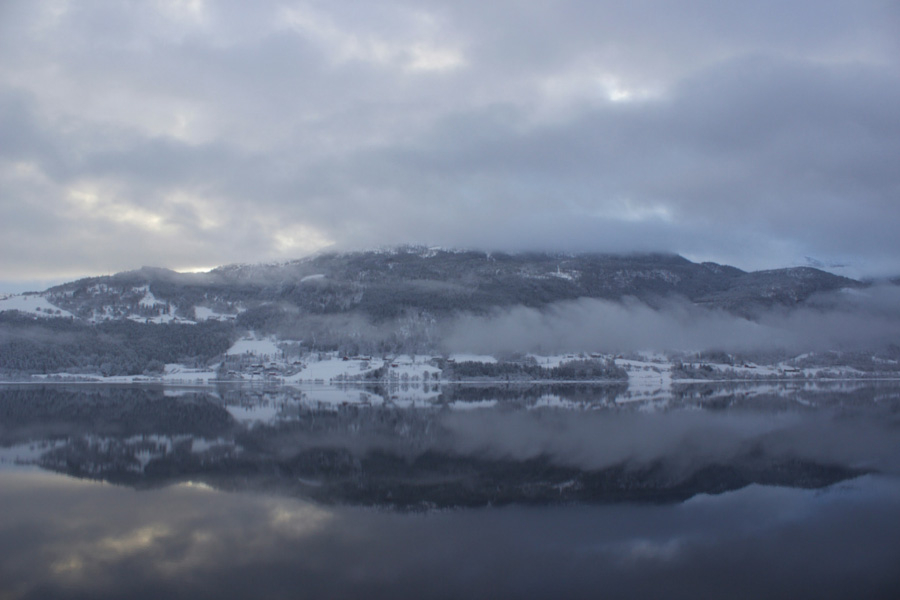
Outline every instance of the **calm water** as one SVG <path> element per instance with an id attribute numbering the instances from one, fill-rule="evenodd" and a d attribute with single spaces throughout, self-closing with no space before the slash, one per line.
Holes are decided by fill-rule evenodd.
<path id="1" fill-rule="evenodd" d="M 625 402 L 616 390 L 583 387 L 414 390 L 276 389 L 168 390 L 136 387 L 0 386 L 0 598 L 458 597 L 841 598 L 900 598 L 900 386 L 884 384 L 845 384 L 820 387 L 746 386 L 682 388 L 652 402 Z"/>

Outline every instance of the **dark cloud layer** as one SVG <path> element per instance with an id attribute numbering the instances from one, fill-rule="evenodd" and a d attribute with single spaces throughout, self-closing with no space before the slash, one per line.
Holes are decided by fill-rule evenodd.
<path id="1" fill-rule="evenodd" d="M 792 265 L 808 257 L 851 264 L 856 273 L 900 272 L 897 238 L 900 140 L 900 10 L 891 2 L 597 2 L 563 1 L 524 6 L 517 2 L 292 3 L 167 0 L 139 3 L 12 0 L 0 8 L 0 280 L 102 273 L 148 264 L 185 268 L 294 257 L 328 246 L 355 247 L 412 241 L 491 248 L 625 251 L 659 249 L 751 267 Z"/>

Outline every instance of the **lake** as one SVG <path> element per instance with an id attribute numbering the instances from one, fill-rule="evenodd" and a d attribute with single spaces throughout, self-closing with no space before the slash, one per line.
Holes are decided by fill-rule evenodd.
<path id="1" fill-rule="evenodd" d="M 230 387 L 183 389 L 167 387 L 64 385 L 6 385 L 0 393 L 0 598 L 320 598 L 327 597 L 406 598 L 697 598 L 900 597 L 900 386 L 895 382 L 683 385 L 652 401 L 632 401 L 614 386 L 448 386 L 425 389 Z"/>

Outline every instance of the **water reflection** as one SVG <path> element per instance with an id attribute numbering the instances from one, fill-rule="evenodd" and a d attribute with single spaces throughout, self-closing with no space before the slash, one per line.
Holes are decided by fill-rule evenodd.
<path id="1" fill-rule="evenodd" d="M 847 387 L 685 387 L 664 402 L 622 402 L 611 400 L 609 389 L 578 386 L 547 388 L 455 388 L 427 398 L 384 396 L 375 388 L 323 388 L 319 390 L 234 388 L 194 391 L 136 387 L 8 387 L 0 390 L 0 459 L 8 464 L 30 464 L 57 472 L 140 488 L 158 487 L 186 481 L 201 482 L 217 489 L 258 491 L 305 498 L 327 504 L 348 504 L 411 509 L 534 504 L 682 501 L 696 495 L 736 490 L 754 483 L 816 489 L 868 473 L 898 474 L 900 438 L 897 434 L 899 398 L 897 385 L 870 384 Z"/>
<path id="2" fill-rule="evenodd" d="M 754 486 L 716 496 L 699 496 L 678 505 L 618 505 L 541 508 L 514 507 L 410 514 L 343 507 L 322 507 L 306 501 L 253 494 L 231 494 L 184 484 L 144 492 L 51 474 L 0 470 L 0 595 L 17 598 L 192 598 L 449 597 L 597 598 L 651 597 L 892 598 L 898 591 L 900 488 L 894 479 L 870 475 L 820 491 Z"/>
<path id="3" fill-rule="evenodd" d="M 710 597 L 898 597 L 900 553 L 900 387 L 870 382 L 832 386 L 686 386 L 663 398 L 636 401 L 611 389 L 576 386 L 430 389 L 427 394 L 372 388 L 174 390 L 169 388 L 62 386 L 8 386 L 0 392 L 0 598 L 241 597 Z"/>

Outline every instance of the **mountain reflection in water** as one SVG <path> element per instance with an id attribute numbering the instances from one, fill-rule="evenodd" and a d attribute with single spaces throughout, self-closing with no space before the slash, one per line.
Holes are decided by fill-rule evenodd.
<path id="1" fill-rule="evenodd" d="M 325 597 L 365 595 L 369 597 L 547 597 L 744 595 L 755 597 L 897 597 L 900 529 L 900 386 L 872 383 L 839 386 L 686 388 L 658 403 L 619 403 L 609 388 L 459 388 L 419 397 L 364 389 L 222 389 L 178 392 L 158 387 L 6 386 L 0 391 L 0 597 Z"/>

